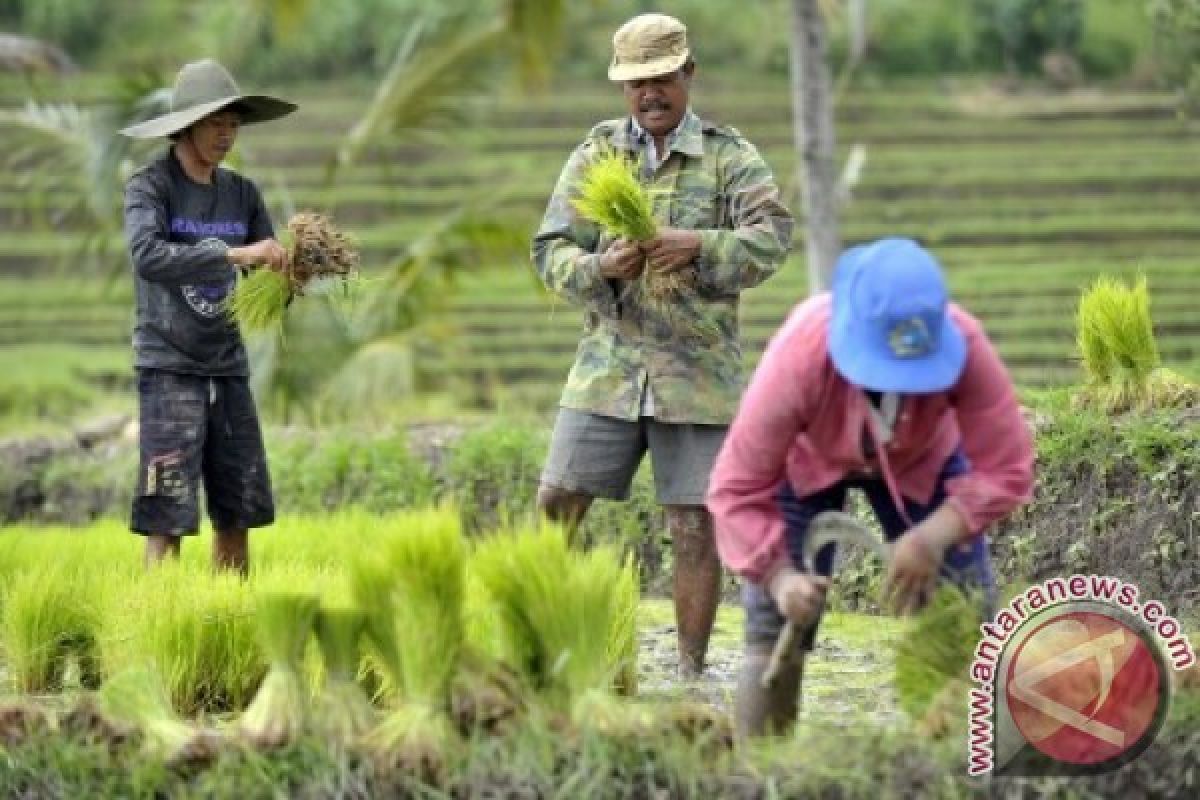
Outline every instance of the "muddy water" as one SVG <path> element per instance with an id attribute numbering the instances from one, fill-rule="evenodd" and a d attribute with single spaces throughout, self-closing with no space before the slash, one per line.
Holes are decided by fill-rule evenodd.
<path id="1" fill-rule="evenodd" d="M 815 651 L 809 658 L 803 690 L 803 717 L 815 723 L 861 723 L 864 716 L 882 723 L 894 721 L 899 714 L 891 684 L 892 665 L 891 644 L 897 634 L 891 620 L 847 614 L 829 615 L 819 631 Z M 722 606 L 709 649 L 708 666 L 702 679 L 683 681 L 677 675 L 676 637 L 669 601 L 647 598 L 644 603 L 639 656 L 640 694 L 648 698 L 685 698 L 704 701 L 731 712 L 741 656 L 742 619 L 739 607 Z"/>

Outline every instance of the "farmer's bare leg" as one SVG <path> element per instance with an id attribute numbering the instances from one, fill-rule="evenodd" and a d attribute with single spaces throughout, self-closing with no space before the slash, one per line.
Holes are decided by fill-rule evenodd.
<path id="1" fill-rule="evenodd" d="M 181 537 L 163 534 L 147 534 L 145 538 L 144 565 L 148 570 L 169 557 L 178 560 L 181 550 Z"/>
<path id="2" fill-rule="evenodd" d="M 249 555 L 248 550 L 248 530 L 244 528 L 234 528 L 215 531 L 213 542 L 213 568 L 217 571 L 230 571 L 239 573 L 243 578 L 248 576 Z"/>
<path id="3" fill-rule="evenodd" d="M 798 713 L 804 665 L 804 652 L 797 649 L 783 659 L 777 676 L 770 688 L 762 687 L 762 677 L 771 658 L 773 644 L 747 644 L 736 696 L 736 720 L 739 737 L 743 739 L 757 736 L 790 734 L 795 725 Z"/>
<path id="4" fill-rule="evenodd" d="M 593 496 L 585 492 L 564 489 L 543 483 L 539 485 L 537 496 L 538 511 L 549 520 L 560 523 L 564 526 L 570 541 L 575 542 L 577 529 L 593 501 Z"/>
<path id="5" fill-rule="evenodd" d="M 667 525 L 672 541 L 674 560 L 673 590 L 678 639 L 680 673 L 684 676 L 698 676 L 703 672 L 707 649 L 719 602 L 721 568 L 716 548 L 711 514 L 702 506 L 668 506 L 666 510 Z"/>

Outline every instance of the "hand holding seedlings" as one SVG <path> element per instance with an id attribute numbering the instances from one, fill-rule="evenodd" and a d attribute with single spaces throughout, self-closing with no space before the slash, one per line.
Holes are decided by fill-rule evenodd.
<path id="1" fill-rule="evenodd" d="M 645 257 L 638 243 L 623 238 L 616 241 L 600 256 L 599 265 L 600 275 L 605 278 L 627 280 L 634 280 L 640 276 L 645 263 Z"/>
<path id="2" fill-rule="evenodd" d="M 939 567 L 948 548 L 965 537 L 967 530 L 958 512 L 947 506 L 943 506 L 896 541 L 889 564 L 884 591 L 885 604 L 896 614 L 910 614 L 923 607 L 933 595 L 937 583 Z"/>
<path id="3" fill-rule="evenodd" d="M 228 255 L 229 259 L 234 265 L 244 267 L 253 267 L 264 266 L 281 273 L 288 269 L 290 260 L 288 252 L 275 238 L 268 238 L 247 246 L 230 248 Z"/>
<path id="4" fill-rule="evenodd" d="M 641 245 L 649 267 L 656 272 L 665 273 L 675 272 L 689 265 L 701 254 L 702 240 L 699 231 L 670 228 L 661 228 L 655 237 Z"/>

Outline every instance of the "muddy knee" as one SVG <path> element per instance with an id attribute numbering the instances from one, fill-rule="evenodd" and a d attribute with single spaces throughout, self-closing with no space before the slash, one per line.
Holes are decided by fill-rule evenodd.
<path id="1" fill-rule="evenodd" d="M 767 685 L 763 678 L 771 658 L 772 647 L 765 645 L 748 645 L 739 677 L 736 700 L 736 718 L 738 733 L 741 738 L 789 734 L 796 723 L 801 697 L 805 652 L 798 650 L 791 652 L 784 658 L 774 681 Z"/>
<path id="2" fill-rule="evenodd" d="M 671 506 L 666 509 L 666 520 L 677 562 L 703 563 L 717 558 L 712 518 L 705 508 L 688 506 Z"/>

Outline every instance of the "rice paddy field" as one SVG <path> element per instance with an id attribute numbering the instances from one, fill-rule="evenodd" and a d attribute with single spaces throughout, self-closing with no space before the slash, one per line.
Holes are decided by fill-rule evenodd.
<path id="1" fill-rule="evenodd" d="M 1080 290 L 1100 274 L 1148 277 L 1162 356 L 1168 366 L 1194 373 L 1200 363 L 1200 317 L 1193 311 L 1200 278 L 1194 252 L 1200 229 L 1192 201 L 1200 184 L 1200 143 L 1195 124 L 1177 115 L 1173 96 L 1083 89 L 1067 95 L 1001 95 L 979 82 L 946 80 L 935 90 L 926 84 L 852 90 L 840 104 L 837 134 L 842 149 L 864 145 L 867 162 L 844 219 L 847 243 L 893 234 L 914 236 L 933 248 L 947 269 L 954 297 L 983 319 L 1019 383 L 1026 386 L 1058 385 L 1078 379 L 1072 311 Z M 620 96 L 603 86 L 573 86 L 531 97 L 504 95 L 486 102 L 474 123 L 448 137 L 413 137 L 378 145 L 330 187 L 323 181 L 327 162 L 367 96 L 368 87 L 350 84 L 289 89 L 302 106 L 294 122 L 245 130 L 241 142 L 243 165 L 264 189 L 279 221 L 294 207 L 334 211 L 338 223 L 359 240 L 366 274 L 382 269 L 405 243 L 462 202 L 486 198 L 533 229 L 566 156 L 594 122 L 620 114 Z M 0 358 L 20 369 L 0 404 L 18 405 L 39 381 L 75 383 L 75 394 L 129 384 L 122 362 L 131 325 L 131 298 L 120 260 L 107 280 L 80 271 L 74 248 L 80 244 L 69 213 L 49 227 L 31 218 L 18 176 L 0 178 Z M 550 411 L 572 359 L 580 324 L 578 312 L 542 292 L 527 261 L 472 264 L 426 330 L 416 363 L 420 386 L 469 408 Z M 788 191 L 795 189 L 786 86 L 755 83 L 750 89 L 703 75 L 694 105 L 705 117 L 736 126 L 761 150 Z M 741 318 L 745 350 L 752 365 L 769 335 L 807 289 L 799 239 L 793 257 L 776 277 L 746 295 Z M 52 192 L 40 200 L 51 209 L 68 201 Z M 19 89 L 11 84 L 3 93 L 9 105 L 19 103 Z M 73 91 L 86 97 L 102 90 L 85 83 Z"/>
<path id="2" fill-rule="evenodd" d="M 7 797 L 968 797 L 1193 797 L 1200 788 L 1200 695 L 1180 691 L 1156 748 L 1118 774 L 1093 779 L 977 782 L 965 778 L 965 720 L 955 718 L 940 738 L 925 736 L 897 693 L 894 651 L 915 629 L 854 602 L 836 602 L 807 669 L 802 726 L 796 739 L 732 748 L 728 716 L 741 655 L 742 615 L 733 602 L 721 607 L 703 680 L 677 679 L 673 611 L 661 578 L 670 571 L 648 474 L 640 473 L 629 505 L 598 504 L 585 526 L 599 556 L 568 556 L 519 522 L 530 508 L 548 426 L 580 332 L 580 313 L 544 293 L 526 260 L 482 259 L 438 298 L 416 337 L 416 396 L 397 397 L 390 414 L 312 430 L 269 418 L 266 433 L 281 521 L 253 537 L 249 581 L 209 573 L 207 537 L 186 544 L 182 562 L 147 576 L 124 524 L 137 450 L 127 437 L 71 457 L 28 457 L 24 443 L 56 442 L 84 421 L 134 412 L 129 342 L 133 304 L 119 237 L 102 243 L 119 255 L 110 272 L 84 265 L 82 228 L 61 193 L 38 195 L 44 213 L 32 213 L 22 175 L 0 174 L 0 445 L 4 527 L 0 535 L 0 796 Z M 1099 277 L 1147 277 L 1158 347 L 1166 367 L 1200 378 L 1200 215 L 1200 126 L 1178 115 L 1172 95 L 1112 89 L 1006 95 L 973 79 L 853 88 L 839 103 L 839 148 L 866 147 L 866 164 L 844 217 L 847 244 L 885 235 L 915 236 L 941 257 L 955 298 L 983 320 L 1031 405 L 1043 477 L 1035 509 L 999 533 L 998 562 L 1009 579 L 1126 565 L 1195 612 L 1197 423 L 1181 411 L 1124 428 L 1100 413 L 1076 414 L 1057 388 L 1080 382 L 1074 311 L 1081 291 Z M 527 97 L 505 94 L 477 102 L 479 117 L 451 136 L 412 136 L 379 144 L 327 186 L 325 166 L 373 87 L 352 82 L 286 88 L 303 110 L 289 123 L 244 130 L 238 156 L 265 192 L 279 227 L 296 208 L 328 211 L 359 243 L 368 280 L 445 213 L 482 198 L 533 230 L 567 153 L 596 121 L 620 114 L 620 95 L 598 81 Z M 795 193 L 787 87 L 702 74 L 694 105 L 703 116 L 738 127 L 764 154 L 786 191 Z M 748 365 L 807 288 L 800 239 L 781 274 L 744 296 L 741 321 Z M 511 576 L 524 573 L 492 546 L 498 536 L 530 563 L 555 564 L 579 596 L 517 590 Z M 880 574 L 860 565 L 841 580 L 847 598 L 876 592 Z M 50 94 L 87 103 L 103 95 L 102 83 L 83 78 Z M 25 87 L 0 81 L 0 104 L 19 107 Z M 640 583 L 624 557 L 642 558 Z"/>

